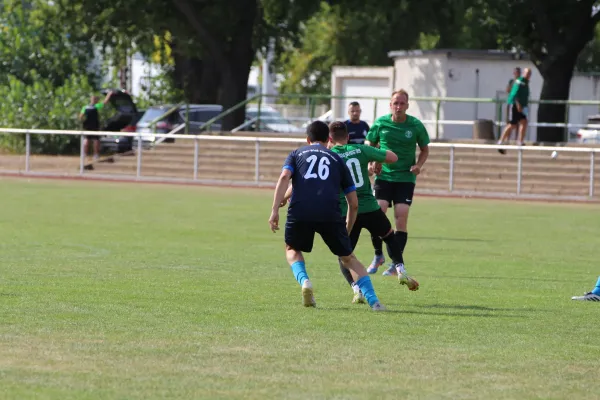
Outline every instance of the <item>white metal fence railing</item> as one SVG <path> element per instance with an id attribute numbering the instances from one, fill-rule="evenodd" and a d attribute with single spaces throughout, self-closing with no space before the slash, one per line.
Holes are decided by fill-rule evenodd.
<path id="1" fill-rule="evenodd" d="M 445 148 L 449 150 L 448 179 L 448 192 L 454 192 L 455 174 L 455 149 L 478 149 L 495 150 L 502 149 L 516 151 L 518 155 L 515 167 L 515 195 L 522 195 L 523 161 L 523 152 L 542 151 L 551 154 L 551 152 L 589 154 L 589 178 L 587 190 L 587 194 L 590 198 L 594 196 L 596 156 L 600 152 L 600 148 L 585 147 L 547 146 L 528 146 L 484 144 L 450 143 L 441 143 L 435 142 L 428 145 L 433 148 Z M 306 138 L 256 137 L 197 135 L 169 134 L 155 134 L 156 138 L 162 139 L 166 137 L 181 140 L 190 140 L 194 142 L 193 180 L 198 180 L 199 148 L 199 142 L 204 141 L 253 142 L 255 147 L 254 164 L 254 183 L 258 185 L 266 183 L 260 181 L 260 165 L 261 143 L 295 143 L 299 144 L 306 143 Z M 25 134 L 26 139 L 25 158 L 25 173 L 31 173 L 31 135 L 42 135 L 55 134 L 80 136 L 81 142 L 79 160 L 79 174 L 84 175 L 85 157 L 83 143 L 84 136 L 91 132 L 62 130 L 0 128 L 0 134 Z M 119 132 L 119 136 L 133 137 L 137 139 L 135 143 L 136 153 L 136 179 L 142 179 L 143 141 L 145 134 L 137 133 Z M 108 132 L 98 131 L 93 135 L 114 136 L 116 132 Z"/>

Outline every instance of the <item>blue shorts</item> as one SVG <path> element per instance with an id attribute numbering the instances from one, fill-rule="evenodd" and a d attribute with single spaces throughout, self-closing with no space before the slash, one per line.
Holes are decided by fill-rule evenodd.
<path id="1" fill-rule="evenodd" d="M 339 257 L 343 257 L 352 254 L 352 245 L 344 222 L 324 222 L 302 221 L 287 221 L 285 227 L 285 243 L 295 250 L 305 252 L 311 252 L 313 247 L 315 233 L 319 233 L 325 243 L 333 254 Z"/>

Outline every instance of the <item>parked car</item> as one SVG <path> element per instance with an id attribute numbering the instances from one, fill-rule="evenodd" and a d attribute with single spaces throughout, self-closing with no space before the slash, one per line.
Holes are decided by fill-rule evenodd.
<path id="1" fill-rule="evenodd" d="M 105 89 L 101 92 L 105 95 L 111 90 L 113 93 L 109 101 L 112 115 L 107 118 L 101 126 L 101 130 L 106 131 L 117 132 L 121 131 L 130 132 L 135 131 L 135 125 L 143 113 L 138 110 L 131 96 L 125 91 L 118 89 Z M 123 152 L 131 150 L 132 138 L 115 134 L 114 136 L 105 136 L 100 138 L 101 152 Z"/>
<path id="2" fill-rule="evenodd" d="M 149 107 L 136 125 L 136 132 L 145 133 L 142 135 L 143 145 L 148 145 L 153 143 L 157 140 L 153 133 L 165 134 L 170 132 L 186 122 L 186 111 L 189 109 L 188 133 L 195 134 L 207 131 L 207 128 L 202 126 L 207 122 L 224 111 L 222 105 L 192 104 L 188 106 L 182 105 L 175 111 L 156 122 L 154 127 L 150 124 L 158 118 L 166 114 L 175 105 L 161 105 Z M 219 131 L 221 128 L 221 121 L 217 121 L 209 127 L 211 131 Z M 176 134 L 184 134 L 186 130 L 182 129 Z M 134 144 L 137 143 L 137 138 L 134 138 Z M 173 142 L 173 138 L 166 141 Z"/>
<path id="3" fill-rule="evenodd" d="M 586 128 L 579 128 L 573 135 L 572 133 L 573 140 L 579 143 L 591 143 L 593 144 L 600 143 L 600 128 Z M 587 123 L 591 125 L 600 125 L 600 115 L 590 115 L 588 119 Z"/>
<path id="4" fill-rule="evenodd" d="M 271 106 L 265 105 L 261 105 L 260 110 L 260 126 L 258 130 L 255 123 L 249 124 L 244 130 L 252 131 L 269 132 L 292 133 L 297 133 L 304 132 L 304 129 L 296 126 L 290 121 L 283 117 L 276 109 Z M 246 111 L 246 120 L 247 122 L 258 117 L 259 115 L 259 110 L 257 105 L 252 104 L 247 106 Z"/>

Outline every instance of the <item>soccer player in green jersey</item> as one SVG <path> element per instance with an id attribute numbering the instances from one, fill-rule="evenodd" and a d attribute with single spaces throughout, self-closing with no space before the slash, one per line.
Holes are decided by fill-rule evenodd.
<path id="1" fill-rule="evenodd" d="M 374 188 L 375 196 L 383 212 L 393 205 L 396 230 L 395 234 L 401 244 L 402 253 L 407 243 L 407 224 L 410 206 L 412 203 L 416 180 L 429 155 L 429 135 L 420 120 L 406 113 L 409 106 L 409 94 L 404 90 L 393 92 L 390 103 L 391 114 L 380 117 L 374 122 L 369 131 L 365 144 L 379 147 L 384 150 L 390 150 L 398 156 L 398 162 L 381 166 L 381 171 L 375 180 Z M 388 276 L 397 275 L 400 281 L 406 273 L 403 260 L 398 263 L 394 263 L 382 274 Z M 368 272 L 372 274 L 377 272 L 377 267 L 369 267 Z M 417 160 L 416 156 L 416 150 L 417 145 L 421 149 Z"/>
<path id="2" fill-rule="evenodd" d="M 531 69 L 527 68 L 523 70 L 523 76 L 517 78 L 513 83 L 507 102 L 510 105 L 509 122 L 497 144 L 502 144 L 509 139 L 512 130 L 518 128 L 518 141 L 519 145 L 524 145 L 525 135 L 527 130 L 528 120 L 528 107 L 530 91 L 529 88 L 529 82 L 532 74 Z M 506 150 L 502 149 L 497 150 L 502 154 L 506 154 Z"/>
<path id="3" fill-rule="evenodd" d="M 361 144 L 349 144 L 349 134 L 345 124 L 339 121 L 331 123 L 329 127 L 331 145 L 331 151 L 338 154 L 345 163 L 349 170 L 355 185 L 358 199 L 358 215 L 349 235 L 353 251 L 356 246 L 363 228 L 369 231 L 372 236 L 380 237 L 386 244 L 388 253 L 394 264 L 402 263 L 402 244 L 394 233 L 390 222 L 373 195 L 369 178 L 369 162 L 392 163 L 398 162 L 398 157 L 392 151 L 379 149 Z M 365 303 L 365 299 L 348 271 L 340 262 L 341 271 L 354 291 L 353 303 Z M 407 286 L 410 290 L 418 290 L 419 283 L 405 273 L 401 278 L 400 283 Z M 340 201 L 341 209 L 343 217 L 347 214 L 347 203 Z M 345 196 L 341 191 L 340 199 Z"/>

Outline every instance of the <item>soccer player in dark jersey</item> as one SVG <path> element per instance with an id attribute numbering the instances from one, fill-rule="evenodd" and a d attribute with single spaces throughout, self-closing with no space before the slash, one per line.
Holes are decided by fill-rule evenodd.
<path id="1" fill-rule="evenodd" d="M 375 121 L 368 134 L 365 143 L 369 145 L 378 146 L 382 149 L 393 151 L 398 157 L 398 161 L 391 164 L 383 164 L 381 172 L 374 181 L 375 196 L 384 213 L 393 204 L 396 229 L 395 233 L 402 244 L 402 251 L 404 251 L 408 236 L 407 231 L 407 225 L 409 210 L 412 203 L 416 180 L 429 154 L 429 135 L 420 120 L 407 114 L 409 96 L 407 92 L 403 90 L 393 92 L 390 103 L 391 114 L 380 117 Z M 404 263 L 391 265 L 382 275 L 397 275 L 400 280 L 406 272 Z M 417 144 L 420 150 L 418 158 L 416 160 L 416 150 Z M 378 270 L 369 268 L 369 273 L 374 273 Z"/>
<path id="2" fill-rule="evenodd" d="M 378 300 L 366 270 L 354 255 L 348 234 L 355 223 L 358 207 L 358 201 L 355 186 L 349 171 L 340 156 L 327 149 L 326 145 L 329 140 L 329 128 L 323 121 L 316 121 L 307 126 L 307 146 L 300 147 L 289 154 L 285 162 L 275 190 L 272 211 L 269 221 L 273 233 L 279 229 L 279 209 L 291 179 L 293 190 L 289 205 L 285 230 L 286 257 L 296 279 L 302 288 L 303 305 L 307 307 L 315 307 L 316 303 L 314 298 L 312 285 L 307 274 L 303 252 L 311 252 L 315 233 L 319 233 L 331 252 L 339 257 L 344 267 L 350 270 L 353 278 L 373 310 L 378 311 L 386 310 Z M 339 193 L 344 191 L 349 210 L 345 222 L 341 215 Z"/>
<path id="3" fill-rule="evenodd" d="M 394 264 L 403 264 L 401 244 L 395 234 L 390 222 L 374 197 L 368 175 L 369 162 L 392 163 L 397 162 L 398 158 L 392 151 L 378 149 L 374 147 L 358 144 L 350 144 L 348 133 L 344 124 L 336 121 L 329 125 L 330 139 L 333 145 L 330 150 L 340 155 L 348 167 L 356 188 L 358 200 L 358 214 L 350 235 L 353 250 L 356 246 L 362 229 L 367 229 L 371 235 L 381 238 L 386 244 L 388 253 Z M 345 268 L 341 268 L 343 273 L 354 292 L 353 303 L 365 303 L 364 297 Z M 418 290 L 419 286 L 418 282 L 405 273 L 399 282 L 412 290 Z M 346 216 L 347 210 L 345 204 L 341 201 L 342 215 Z M 340 194 L 342 200 L 344 195 Z"/>
<path id="4" fill-rule="evenodd" d="M 368 124 L 364 121 L 360 119 L 361 113 L 362 111 L 359 103 L 355 101 L 350 103 L 348 107 L 348 111 L 349 119 L 344 122 L 347 128 L 349 136 L 349 143 L 356 144 L 364 144 L 367 134 L 370 128 Z"/>
<path id="5" fill-rule="evenodd" d="M 349 119 L 344 122 L 347 128 L 349 136 L 349 143 L 354 144 L 363 144 L 370 128 L 366 122 L 360 119 L 362 111 L 359 103 L 353 100 L 348 107 L 348 111 Z M 380 266 L 385 263 L 385 258 L 382 249 L 382 240 L 377 236 L 372 235 L 371 238 L 375 253 L 374 258 L 369 267 L 371 269 L 375 268 L 376 269 Z"/>

